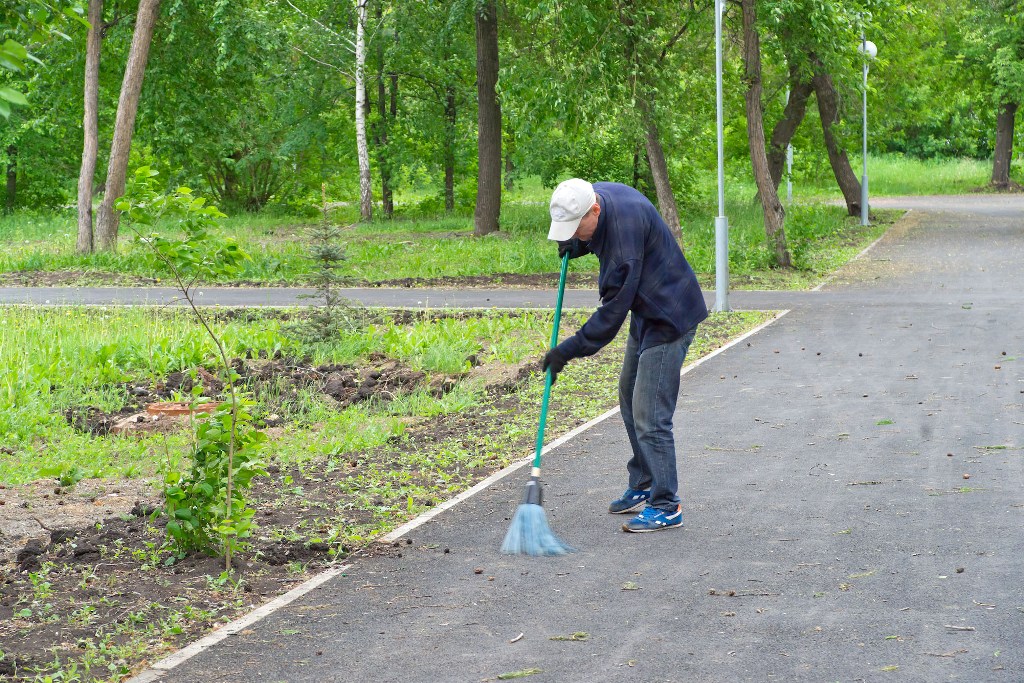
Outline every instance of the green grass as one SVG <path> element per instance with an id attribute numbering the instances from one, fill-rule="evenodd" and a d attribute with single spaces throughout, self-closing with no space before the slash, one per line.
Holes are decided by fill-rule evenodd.
<path id="1" fill-rule="evenodd" d="M 112 413 L 131 403 L 125 387 L 155 385 L 170 373 L 202 366 L 216 372 L 215 349 L 184 311 L 141 308 L 98 308 L 0 307 L 0 440 L 6 456 L 0 459 L 0 482 L 11 485 L 37 479 L 41 472 L 77 467 L 87 478 L 151 477 L 168 464 L 166 455 L 182 452 L 186 442 L 182 435 L 115 438 L 84 433 L 69 425 L 64 412 L 89 406 Z M 484 365 L 517 363 L 542 356 L 550 331 L 551 311 L 527 311 L 431 320 L 424 317 L 400 324 L 384 321 L 315 349 L 312 363 L 368 365 L 370 353 L 383 354 L 427 375 L 459 376 L 470 369 L 469 356 L 474 355 Z M 255 408 L 256 416 L 279 415 L 288 422 L 274 449 L 278 457 L 299 462 L 320 455 L 353 452 L 375 447 L 405 433 L 407 420 L 463 413 L 485 403 L 481 383 L 465 380 L 439 398 L 424 387 L 390 401 L 371 400 L 340 410 L 318 391 L 286 385 L 262 394 Z M 254 314 L 216 322 L 230 357 L 240 357 L 250 350 L 300 357 L 307 351 L 287 337 L 277 316 Z M 708 332 L 695 341 L 692 358 L 707 352 L 701 340 L 720 340 L 761 321 L 762 313 L 755 320 L 736 314 L 712 318 L 701 327 Z M 607 396 L 600 394 L 602 405 L 614 403 L 615 379 L 568 371 L 558 384 L 558 392 L 583 393 L 589 383 L 606 384 Z M 563 336 L 585 319 L 585 312 L 568 311 Z M 180 461 L 174 456 L 169 464 L 176 467 Z"/>
<path id="2" fill-rule="evenodd" d="M 986 189 L 989 184 L 992 170 L 991 161 L 967 159 L 938 159 L 926 160 L 891 154 L 870 155 L 868 160 L 869 188 L 871 196 L 904 196 L 956 194 L 966 194 Z M 830 174 L 826 173 L 818 178 L 794 182 L 794 196 L 797 201 L 811 201 L 824 198 L 841 199 L 842 196 Z M 853 169 L 859 180 L 862 172 L 861 155 L 851 155 L 850 160 Z M 784 182 L 779 191 L 784 197 L 785 189 Z M 1018 166 L 1015 170 L 1019 176 L 1020 170 Z"/>
<path id="3" fill-rule="evenodd" d="M 425 194 L 414 191 L 399 192 L 396 201 L 398 218 L 359 223 L 353 206 L 340 207 L 332 215 L 343 229 L 347 260 L 340 271 L 354 285 L 398 280 L 557 273 L 555 248 L 546 239 L 548 189 L 535 178 L 526 178 L 503 197 L 500 233 L 482 238 L 472 237 L 473 219 L 466 211 L 449 216 L 436 216 L 423 209 Z M 874 239 L 899 213 L 878 211 L 881 225 L 862 229 L 856 217 L 847 217 L 836 201 L 842 198 L 825 164 L 812 179 L 804 178 L 794 184 L 795 202 L 788 207 L 785 228 L 796 269 L 784 272 L 773 267 L 773 256 L 765 238 L 761 213 L 746 166 L 737 162 L 729 166 L 726 213 L 730 223 L 730 273 L 737 288 L 802 288 L 814 285 Z M 58 281 L 79 284 L 167 284 L 168 272 L 124 225 L 117 252 L 82 256 L 74 252 L 75 218 L 69 213 L 61 215 L 18 214 L 0 217 L 0 273 L 63 272 Z M 252 257 L 240 273 L 223 283 L 301 286 L 309 282 L 314 266 L 309 259 L 306 232 L 313 218 L 267 215 L 236 215 L 222 221 L 221 234 L 235 238 Z M 921 160 L 893 155 L 873 155 L 868 161 L 872 196 L 967 193 L 986 186 L 992 169 L 986 160 Z M 691 263 L 705 283 L 713 283 L 716 205 L 714 176 L 704 173 L 692 179 L 692 190 L 681 198 L 682 244 Z M 596 258 L 574 259 L 569 270 L 574 273 L 596 273 Z M 859 175 L 859 159 L 851 156 L 854 169 Z"/>
<path id="4" fill-rule="evenodd" d="M 341 271 L 353 284 L 421 278 L 450 278 L 512 274 L 532 275 L 557 273 L 558 258 L 554 246 L 546 239 L 547 211 L 542 203 L 506 205 L 502 214 L 502 232 L 482 238 L 473 238 L 471 218 L 378 221 L 354 226 L 344 234 L 347 259 Z M 863 230 L 854 219 L 846 217 L 839 207 L 817 204 L 791 206 L 786 230 L 797 270 L 785 272 L 773 268 L 771 251 L 766 243 L 759 208 L 746 201 L 730 203 L 730 270 L 740 287 L 769 283 L 774 287 L 803 287 L 817 281 L 848 256 L 837 248 L 851 242 L 862 247 L 878 236 L 878 229 Z M 112 282 L 102 274 L 116 274 L 144 284 L 168 284 L 169 273 L 147 248 L 125 234 L 117 253 L 102 253 L 83 256 L 74 253 L 73 236 L 57 218 L 15 217 L 0 219 L 0 263 L 0 273 L 63 271 L 72 274 L 64 279 L 77 284 Z M 236 238 L 252 258 L 237 276 L 223 281 L 246 284 L 301 285 L 309 281 L 314 266 L 306 256 L 302 225 L 278 219 L 248 223 L 238 217 L 225 222 L 222 234 Z M 693 267 L 707 283 L 713 280 L 714 264 L 713 209 L 684 211 L 682 244 Z M 598 265 L 594 256 L 571 261 L 570 273 L 596 273 Z"/>
<path id="5" fill-rule="evenodd" d="M 153 474 L 167 447 L 161 436 L 121 439 L 92 436 L 75 430 L 64 417 L 65 410 L 93 406 L 107 412 L 117 411 L 129 403 L 125 383 L 149 386 L 163 380 L 168 373 L 204 366 L 216 372 L 214 347 L 184 311 L 137 308 L 46 308 L 0 307 L 0 441 L 10 453 L 0 460 L 0 482 L 15 484 L 35 479 L 41 469 L 58 468 L 72 460 L 90 477 L 111 477 Z M 365 364 L 370 353 L 381 353 L 427 374 L 459 374 L 469 369 L 468 356 L 477 355 L 481 363 L 510 363 L 542 354 L 550 323 L 550 312 L 527 312 L 520 314 L 497 313 L 460 319 L 416 319 L 406 324 L 382 322 L 315 348 L 312 363 Z M 267 393 L 256 414 L 282 413 L 296 431 L 296 449 L 306 447 L 303 430 L 317 423 L 325 444 L 323 452 L 345 452 L 377 445 L 403 432 L 401 417 L 438 415 L 466 409 L 478 399 L 476 388 L 466 386 L 437 399 L 421 390 L 390 405 L 360 404 L 337 412 L 323 396 L 313 391 Z M 279 318 L 257 314 L 217 323 L 229 355 L 236 358 L 251 350 L 300 357 L 307 351 L 286 336 Z M 170 451 L 180 450 L 180 437 L 170 437 Z"/>
<path id="6" fill-rule="evenodd" d="M 967 159 L 924 160 L 892 155 L 869 156 L 869 188 L 873 195 L 889 196 L 947 194 L 968 194 L 986 188 L 990 182 L 992 170 L 992 162 Z M 858 169 L 861 161 L 851 159 Z"/>

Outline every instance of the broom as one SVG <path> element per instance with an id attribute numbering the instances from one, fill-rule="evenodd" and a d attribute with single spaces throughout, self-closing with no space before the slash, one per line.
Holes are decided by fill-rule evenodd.
<path id="1" fill-rule="evenodd" d="M 535 452 L 531 475 L 523 501 L 518 507 L 502 544 L 501 552 L 507 554 L 522 554 L 537 556 L 564 555 L 575 550 L 565 544 L 554 535 L 549 526 L 542 505 L 542 495 L 540 477 L 541 455 L 550 394 L 553 381 L 550 367 L 546 374 Z M 551 342 L 551 349 L 557 345 L 561 311 L 569 256 L 565 254 L 562 260 Z"/>

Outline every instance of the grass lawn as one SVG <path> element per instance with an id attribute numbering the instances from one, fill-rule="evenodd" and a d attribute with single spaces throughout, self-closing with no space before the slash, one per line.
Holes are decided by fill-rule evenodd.
<path id="1" fill-rule="evenodd" d="M 550 286 L 550 275 L 559 271 L 555 247 L 546 239 L 548 191 L 534 178 L 505 200 L 501 217 L 501 232 L 482 238 L 472 237 L 472 216 L 433 217 L 416 215 L 412 205 L 405 206 L 405 218 L 357 223 L 351 207 L 339 209 L 334 219 L 349 226 L 342 237 L 347 258 L 341 273 L 351 285 L 451 285 Z M 730 222 L 730 270 L 735 288 L 805 288 L 816 284 L 833 269 L 875 239 L 900 213 L 878 211 L 878 224 L 864 229 L 839 207 L 818 201 L 800 202 L 788 208 L 786 231 L 796 268 L 784 272 L 773 267 L 772 255 L 766 243 L 759 205 L 752 204 L 753 188 L 735 183 L 727 211 Z M 127 226 L 122 228 L 118 252 L 80 256 L 74 252 L 74 218 L 71 214 L 58 216 L 18 215 L 0 218 L 0 283 L 40 285 L 163 285 L 169 273 Z M 235 238 L 252 258 L 236 276 L 222 280 L 222 284 L 259 285 L 303 285 L 309 282 L 314 266 L 310 259 L 307 233 L 312 219 L 239 215 L 223 220 L 221 234 Z M 714 192 L 709 190 L 682 207 L 682 246 L 705 286 L 714 282 Z M 587 257 L 571 262 L 573 284 L 589 285 L 597 271 L 597 258 Z"/>
<path id="2" fill-rule="evenodd" d="M 550 286 L 550 275 L 559 269 L 554 249 L 546 239 L 548 189 L 536 178 L 525 178 L 503 196 L 500 233 L 483 238 L 472 238 L 472 212 L 439 217 L 424 210 L 424 192 L 407 188 L 396 193 L 396 220 L 359 223 L 356 206 L 341 206 L 332 213 L 336 223 L 351 226 L 343 232 L 347 261 L 342 273 L 352 285 L 453 285 Z M 815 286 L 829 272 L 872 241 L 901 214 L 891 211 L 875 211 L 877 225 L 864 229 L 836 203 L 842 200 L 827 164 L 794 180 L 794 203 L 787 207 L 786 232 L 796 268 L 789 271 L 776 270 L 764 235 L 763 222 L 747 164 L 738 161 L 727 168 L 727 213 L 730 223 L 730 275 L 735 288 L 799 289 Z M 61 214 L 20 214 L 0 217 L 0 283 L 48 285 L 162 284 L 169 274 L 129 228 L 122 225 L 118 252 L 81 256 L 74 253 L 76 215 L 69 211 Z M 236 239 L 252 258 L 241 272 L 221 284 L 256 285 L 302 285 L 308 282 L 314 267 L 308 257 L 307 231 L 313 220 L 304 217 L 243 214 L 224 219 L 221 232 Z M 965 159 L 920 160 L 894 155 L 876 155 L 868 158 L 872 196 L 968 193 L 986 189 L 991 173 L 991 162 Z M 690 188 L 681 198 L 682 246 L 705 286 L 714 283 L 714 216 L 718 213 L 714 173 L 703 173 L 691 179 Z M 588 284 L 597 270 L 596 258 L 573 260 L 570 271 L 576 284 Z M 850 161 L 859 176 L 859 157 L 853 156 Z"/>
<path id="3" fill-rule="evenodd" d="M 872 196 L 954 195 L 987 191 L 992 171 L 992 161 L 968 159 L 936 159 L 930 160 L 916 159 L 899 155 L 868 155 L 869 190 Z M 811 201 L 824 198 L 841 199 L 842 196 L 829 173 L 815 178 L 802 178 L 794 181 L 794 196 L 797 201 Z M 862 170 L 861 155 L 850 155 L 851 165 L 859 180 Z M 779 191 L 784 194 L 785 184 Z M 1013 170 L 1019 173 L 1019 166 Z"/>

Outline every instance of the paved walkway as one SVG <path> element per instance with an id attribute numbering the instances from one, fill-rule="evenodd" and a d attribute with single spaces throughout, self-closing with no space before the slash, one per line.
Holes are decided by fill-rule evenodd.
<path id="1" fill-rule="evenodd" d="M 340 290 L 343 296 L 368 306 L 408 308 L 553 308 L 556 296 L 553 290 L 506 289 L 417 289 L 353 288 Z M 186 305 L 179 292 L 168 288 L 69 287 L 0 287 L 0 304 L 101 305 Z M 299 288 L 243 288 L 210 287 L 197 290 L 197 304 L 207 306 L 244 307 L 279 306 L 310 306 L 312 290 Z M 788 291 L 737 291 L 729 293 L 731 308 L 751 310 L 792 307 L 810 303 L 819 298 L 816 292 Z M 570 289 L 565 292 L 564 307 L 569 308 L 596 308 L 599 302 L 596 289 Z M 714 290 L 704 293 L 710 306 L 714 303 Z"/>
<path id="2" fill-rule="evenodd" d="M 401 548 L 356 563 L 349 570 L 168 672 L 149 672 L 140 679 L 182 683 L 200 681 L 484 681 L 509 673 L 541 670 L 525 680 L 541 682 L 924 681 L 1021 681 L 1024 677 L 1024 487 L 1024 312 L 1020 292 L 1024 259 L 1024 214 L 957 206 L 902 223 L 808 306 L 800 306 L 764 330 L 687 373 L 676 417 L 686 529 L 645 535 L 625 535 L 605 506 L 623 489 L 627 440 L 616 414 L 552 451 L 545 459 L 546 511 L 554 530 L 580 552 L 564 558 L 503 557 L 497 549 L 521 494 L 526 469 L 499 481 L 403 537 Z"/>

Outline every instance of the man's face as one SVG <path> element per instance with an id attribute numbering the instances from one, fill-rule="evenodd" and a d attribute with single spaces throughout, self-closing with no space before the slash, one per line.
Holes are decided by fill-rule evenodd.
<path id="1" fill-rule="evenodd" d="M 588 212 L 582 219 L 574 236 L 581 241 L 586 242 L 590 240 L 596 230 L 600 213 L 600 206 L 596 201 Z"/>

